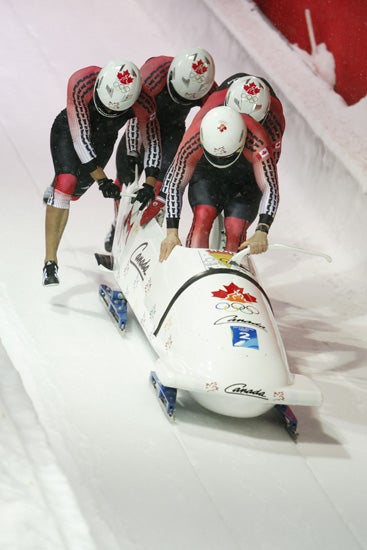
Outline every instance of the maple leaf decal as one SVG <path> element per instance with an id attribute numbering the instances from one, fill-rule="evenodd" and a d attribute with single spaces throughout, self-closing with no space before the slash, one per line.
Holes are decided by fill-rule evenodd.
<path id="1" fill-rule="evenodd" d="M 117 75 L 117 77 L 120 82 L 125 85 L 127 84 L 131 84 L 133 81 L 134 80 L 128 70 L 123 71 L 125 72 L 119 72 Z"/>
<path id="2" fill-rule="evenodd" d="M 248 293 L 245 293 L 243 288 L 239 287 L 236 284 L 232 283 L 229 286 L 223 285 L 225 290 L 212 291 L 212 296 L 234 302 L 240 302 L 244 303 L 249 302 L 257 302 L 256 297 L 255 297 Z"/>
<path id="3" fill-rule="evenodd" d="M 193 70 L 198 74 L 203 74 L 208 71 L 207 67 L 202 60 L 199 60 L 198 63 L 193 63 L 192 66 Z"/>
<path id="4" fill-rule="evenodd" d="M 257 86 L 256 86 L 255 82 L 250 82 L 250 83 L 244 86 L 244 90 L 250 95 L 255 95 L 259 93 L 260 93 L 260 88 Z"/>
<path id="5" fill-rule="evenodd" d="M 227 131 L 227 127 L 224 123 L 220 123 L 219 127 L 218 125 L 218 130 L 221 132 L 225 131 L 226 129 Z"/>

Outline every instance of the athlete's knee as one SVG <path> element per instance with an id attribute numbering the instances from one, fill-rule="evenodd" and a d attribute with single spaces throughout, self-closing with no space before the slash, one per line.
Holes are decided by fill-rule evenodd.
<path id="1" fill-rule="evenodd" d="M 74 174 L 62 173 L 64 174 L 58 174 L 55 178 L 54 189 L 66 195 L 73 195 L 77 184 L 77 178 Z"/>
<path id="2" fill-rule="evenodd" d="M 194 217 L 197 223 L 205 225 L 209 225 L 213 223 L 214 220 L 217 216 L 217 209 L 213 206 L 202 204 L 204 205 L 200 205 L 193 207 Z"/>
<path id="3" fill-rule="evenodd" d="M 52 206 L 56 208 L 65 209 L 69 209 L 70 207 L 70 202 L 72 199 L 72 195 L 67 194 L 62 192 L 55 188 L 52 193 L 49 197 L 47 203 L 48 206 Z"/>
<path id="4" fill-rule="evenodd" d="M 53 191 L 48 198 L 47 205 L 52 206 L 63 209 L 70 209 L 70 200 L 76 200 L 80 197 L 73 197 L 77 182 L 77 178 L 72 174 L 60 174 L 56 175 L 53 183 Z"/>

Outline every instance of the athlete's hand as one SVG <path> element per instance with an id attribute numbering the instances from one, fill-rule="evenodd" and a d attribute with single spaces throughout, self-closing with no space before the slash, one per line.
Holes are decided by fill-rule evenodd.
<path id="1" fill-rule="evenodd" d="M 147 183 L 144 183 L 142 188 L 138 190 L 138 191 L 131 201 L 133 204 L 136 200 L 137 201 L 141 203 L 141 205 L 139 209 L 140 211 L 144 209 L 155 197 L 155 188 L 151 185 Z"/>
<path id="2" fill-rule="evenodd" d="M 245 248 L 249 246 L 251 254 L 257 254 L 265 252 L 268 248 L 268 242 L 267 233 L 260 231 L 255 231 L 254 235 L 250 238 L 242 243 L 239 248 L 239 250 L 243 250 Z"/>
<path id="3" fill-rule="evenodd" d="M 162 262 L 167 259 L 175 246 L 183 246 L 178 236 L 178 229 L 171 229 L 167 229 L 167 235 L 165 239 L 161 242 L 159 261 Z"/>
<path id="4" fill-rule="evenodd" d="M 106 178 L 102 178 L 97 181 L 100 190 L 105 198 L 120 199 L 120 190 L 119 186 L 114 183 L 113 180 Z"/>

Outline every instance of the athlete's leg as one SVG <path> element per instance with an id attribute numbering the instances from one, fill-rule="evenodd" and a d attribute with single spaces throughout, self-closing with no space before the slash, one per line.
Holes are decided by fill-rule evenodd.
<path id="1" fill-rule="evenodd" d="M 58 264 L 57 256 L 57 252 L 69 215 L 69 209 L 63 209 L 47 205 L 46 208 L 45 233 L 46 246 L 45 255 L 45 263 L 48 261 L 53 261 Z"/>
<path id="2" fill-rule="evenodd" d="M 55 185 L 52 196 L 49 199 L 46 207 L 45 228 L 45 263 L 48 261 L 53 261 L 57 263 L 57 251 L 66 225 L 68 220 L 70 203 L 77 181 L 76 177 L 71 174 L 61 174 L 55 177 Z"/>
<path id="3" fill-rule="evenodd" d="M 114 239 L 115 232 L 118 213 L 120 203 L 120 199 L 115 199 L 114 202 L 114 218 L 110 228 L 105 238 L 104 245 L 106 252 L 112 252 L 113 243 Z M 121 186 L 119 181 L 116 177 L 114 184 L 119 185 L 119 186 L 121 190 Z"/>
<path id="4" fill-rule="evenodd" d="M 224 221 L 226 236 L 226 249 L 232 252 L 236 252 L 242 242 L 246 241 L 247 235 L 247 230 L 255 219 L 257 214 L 261 197 L 261 192 L 257 186 L 252 166 L 245 162 L 239 164 L 237 171 L 234 171 L 233 176 L 234 185 L 232 186 L 225 202 L 224 211 Z"/>
<path id="5" fill-rule="evenodd" d="M 197 248 L 209 248 L 209 239 L 213 223 L 222 208 L 220 202 L 218 201 L 217 184 L 216 180 L 210 172 L 205 162 L 199 161 L 190 183 L 188 191 L 188 198 L 193 214 L 193 221 L 186 240 L 186 246 Z"/>
<path id="6" fill-rule="evenodd" d="M 217 208 L 209 205 L 201 204 L 192 208 L 193 212 L 193 221 L 186 240 L 186 246 L 196 248 L 209 248 L 209 238 L 213 223 L 218 214 Z"/>
<path id="7" fill-rule="evenodd" d="M 226 236 L 226 241 L 225 250 L 232 252 L 237 252 L 240 244 L 246 240 L 246 236 L 247 230 L 250 225 L 249 221 L 234 217 L 229 216 L 224 218 L 224 224 Z"/>

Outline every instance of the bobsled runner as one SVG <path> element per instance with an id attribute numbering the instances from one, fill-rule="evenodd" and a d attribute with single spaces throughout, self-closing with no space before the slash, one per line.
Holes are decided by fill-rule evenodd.
<path id="1" fill-rule="evenodd" d="M 233 262 L 239 256 L 222 250 L 189 248 L 176 246 L 166 261 L 159 263 L 160 244 L 166 234 L 156 218 L 142 227 L 140 221 L 139 203 L 132 204 L 128 195 L 121 199 L 112 252 L 114 261 L 110 263 L 119 293 L 114 295 L 109 287 L 100 289 L 108 306 L 109 297 L 114 296 L 128 303 L 157 355 L 157 359 L 151 373 L 151 381 L 168 416 L 174 416 L 177 390 L 186 390 L 200 405 L 213 412 L 234 417 L 247 418 L 259 416 L 276 406 L 283 416 L 290 432 L 296 433 L 297 421 L 289 407 L 293 405 L 316 406 L 321 404 L 321 393 L 313 381 L 304 375 L 291 373 L 286 354 L 268 295 L 262 286 L 251 256 L 245 255 Z M 118 306 L 116 302 L 112 312 L 121 327 L 125 327 L 126 319 L 118 320 Z"/>

